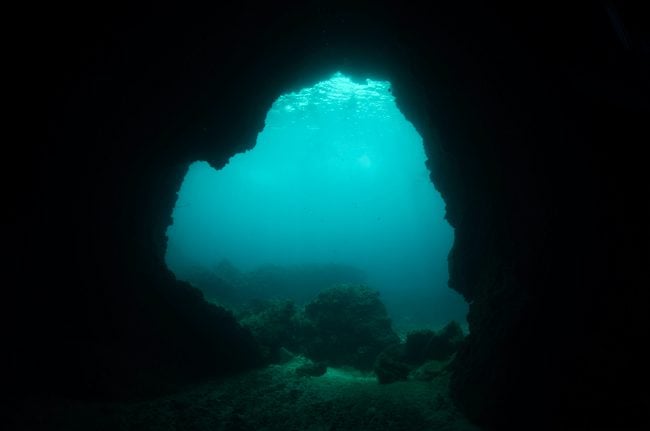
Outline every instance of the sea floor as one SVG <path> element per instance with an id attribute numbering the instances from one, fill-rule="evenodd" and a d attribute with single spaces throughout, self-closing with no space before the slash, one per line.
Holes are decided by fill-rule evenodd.
<path id="1" fill-rule="evenodd" d="M 353 371 L 330 368 L 320 377 L 299 376 L 294 370 L 306 361 L 299 356 L 285 364 L 269 366 L 220 381 L 196 385 L 174 394 L 149 400 L 125 403 L 94 403 L 69 401 L 30 406 L 29 411 L 18 414 L 17 429 L 42 430 L 139 430 L 272 431 L 322 431 L 409 430 L 479 431 L 476 427 L 468 423 L 452 404 L 448 396 L 448 376 L 444 374 L 429 382 L 409 381 L 380 385 L 374 376 Z"/>

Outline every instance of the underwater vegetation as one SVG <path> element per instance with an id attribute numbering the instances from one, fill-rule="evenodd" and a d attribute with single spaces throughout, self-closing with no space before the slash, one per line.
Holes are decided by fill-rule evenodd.
<path id="1" fill-rule="evenodd" d="M 440 371 L 463 341 L 464 335 L 459 323 L 452 321 L 438 332 L 424 328 L 417 328 L 403 335 L 404 341 L 398 335 L 379 291 L 370 287 L 363 280 L 363 272 L 351 266 L 331 264 L 327 265 L 265 266 L 249 272 L 241 271 L 225 259 L 208 270 L 199 266 L 189 274 L 193 285 L 199 289 L 210 302 L 222 305 L 230 309 L 241 326 L 250 333 L 256 344 L 255 354 L 266 364 L 281 364 L 301 356 L 307 363 L 297 372 L 302 375 L 321 376 L 328 367 L 347 367 L 376 375 L 379 382 L 386 383 L 413 378 L 429 381 L 433 370 Z M 433 366 L 429 361 L 438 361 Z"/>
<path id="2" fill-rule="evenodd" d="M 303 355 L 316 362 L 334 366 L 349 366 L 357 369 L 370 371 L 378 354 L 389 345 L 399 343 L 399 337 L 393 330 L 385 307 L 379 298 L 379 293 L 363 285 L 340 284 L 324 290 L 301 309 L 293 301 L 257 301 L 239 315 L 241 323 L 253 333 L 266 360 L 270 362 L 277 362 L 283 355 L 283 349 Z"/>
<path id="3" fill-rule="evenodd" d="M 297 372 L 303 375 L 317 376 L 324 374 L 327 367 L 346 367 L 365 372 L 374 372 L 380 383 L 389 383 L 401 380 L 430 380 L 444 371 L 465 338 L 459 323 L 452 321 L 439 331 L 424 329 L 409 332 L 403 342 L 392 327 L 391 321 L 378 292 L 364 285 L 340 284 L 321 291 L 312 301 L 301 307 L 289 300 L 256 301 L 239 314 L 240 323 L 252 332 L 266 363 L 284 363 L 300 355 L 307 361 L 304 367 Z"/>

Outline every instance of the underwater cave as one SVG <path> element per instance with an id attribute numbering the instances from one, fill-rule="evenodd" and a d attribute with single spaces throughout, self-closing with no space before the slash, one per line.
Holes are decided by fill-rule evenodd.
<path id="1" fill-rule="evenodd" d="M 403 330 L 429 326 L 440 329 L 452 319 L 465 323 L 467 307 L 460 295 L 448 288 L 447 256 L 453 242 L 453 231 L 445 221 L 444 202 L 430 181 L 422 139 L 397 107 L 388 82 L 371 80 L 357 82 L 338 72 L 328 79 L 298 91 L 280 96 L 273 104 L 254 148 L 231 157 L 227 165 L 217 172 L 205 162 L 195 162 L 190 166 L 180 190 L 169 229 L 166 262 L 177 277 L 198 287 L 210 301 L 233 308 L 247 301 L 267 299 L 289 299 L 302 303 L 312 299 L 319 291 L 336 283 L 365 283 L 379 291 L 395 326 Z"/>
<path id="2" fill-rule="evenodd" d="M 9 54 L 21 68 L 18 82 L 28 119 L 20 140 L 7 142 L 6 165 L 26 167 L 19 177 L 5 168 L 5 200 L 3 317 L 3 430 L 83 429 L 350 430 L 633 430 L 650 428 L 650 356 L 645 342 L 650 324 L 648 278 L 648 171 L 643 145 L 649 141 L 650 71 L 647 24 L 639 4 L 615 0 L 557 5 L 433 2 L 332 2 L 206 4 L 202 9 L 180 5 L 108 5 L 99 13 L 64 4 L 42 5 Z M 375 126 L 341 146 L 342 165 L 322 157 L 297 163 L 285 145 L 302 148 L 298 132 L 318 143 L 315 124 L 306 122 L 273 145 L 262 140 L 280 131 L 270 120 L 277 114 L 289 118 L 322 113 L 323 105 L 295 103 L 300 93 L 333 80 L 383 93 L 398 124 Z M 309 200 L 259 191 L 243 203 L 241 187 L 260 181 L 266 173 Z M 411 138 L 411 152 L 394 150 L 390 158 L 370 148 L 399 128 Z M 363 108 L 357 98 L 341 98 L 346 105 L 327 132 L 343 143 L 343 134 L 364 130 L 340 120 L 349 110 Z M 229 169 L 276 149 L 283 153 L 253 171 L 234 173 Z M 331 194 L 357 197 L 343 210 L 314 198 L 338 181 Z M 342 224 L 323 231 L 305 211 L 325 213 Z M 210 179 L 199 195 L 192 182 L 199 173 Z M 322 164 L 331 174 L 318 177 L 311 162 Z M 43 105 L 47 121 L 41 122 L 30 113 Z M 37 139 L 31 131 L 42 122 L 47 133 Z M 416 194 L 409 213 L 405 188 Z M 236 184 L 235 188 L 212 187 L 218 181 Z M 396 247 L 409 253 L 379 256 Z M 433 233 L 448 232 L 441 243 Z M 380 178 L 379 192 L 369 185 Z"/>

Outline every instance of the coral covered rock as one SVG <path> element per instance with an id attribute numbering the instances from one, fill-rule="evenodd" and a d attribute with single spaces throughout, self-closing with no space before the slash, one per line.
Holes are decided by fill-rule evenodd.
<path id="1" fill-rule="evenodd" d="M 379 382 L 383 384 L 390 383 L 401 380 L 406 380 L 413 367 L 405 361 L 404 344 L 396 344 L 388 347 L 379 355 L 375 363 L 374 370 Z"/>
<path id="2" fill-rule="evenodd" d="M 322 291 L 316 298 L 305 307 L 305 319 L 303 333 L 305 338 L 304 345 L 305 354 L 316 361 L 323 361 L 331 365 L 348 365 L 364 370 L 371 370 L 378 354 L 389 345 L 399 343 L 399 338 L 391 328 L 391 322 L 384 305 L 379 298 L 379 293 L 365 286 L 342 284 Z"/>
<path id="3" fill-rule="evenodd" d="M 295 369 L 295 373 L 299 376 L 308 377 L 318 377 L 324 375 L 327 371 L 327 367 L 324 363 L 320 362 L 313 362 L 309 361 Z"/>
<path id="4" fill-rule="evenodd" d="M 428 329 L 412 331 L 407 336 L 405 350 L 406 360 L 412 364 L 419 365 L 428 360 L 434 360 L 443 361 L 449 358 L 453 353 L 457 351 L 464 339 L 464 335 L 460 325 L 453 320 L 438 332 L 433 331 Z"/>
<path id="5" fill-rule="evenodd" d="M 428 329 L 416 330 L 409 333 L 405 343 L 389 346 L 379 355 L 375 363 L 374 370 L 380 383 L 389 383 L 401 380 L 413 379 L 414 380 L 429 381 L 441 374 L 448 366 L 453 359 L 453 354 L 457 351 L 464 339 L 464 335 L 458 323 L 452 321 L 438 332 Z"/>
<path id="6" fill-rule="evenodd" d="M 286 354 L 286 349 L 292 350 L 297 348 L 298 344 L 299 330 L 299 320 L 295 304 L 291 301 L 259 301 L 254 305 L 256 306 L 241 317 L 241 324 L 252 332 L 262 352 L 264 358 L 270 362 L 282 362 Z"/>
<path id="7" fill-rule="evenodd" d="M 436 335 L 435 332 L 429 329 L 418 329 L 420 330 L 415 330 L 408 333 L 405 344 L 405 352 L 406 360 L 413 364 L 422 364 L 427 358 L 429 344 Z"/>
<path id="8" fill-rule="evenodd" d="M 436 361 L 434 360 L 426 362 L 420 366 L 410 372 L 408 378 L 412 380 L 425 381 L 430 381 L 434 379 L 440 375 L 448 370 L 449 363 L 454 359 L 450 357 L 450 360 L 444 361 Z"/>

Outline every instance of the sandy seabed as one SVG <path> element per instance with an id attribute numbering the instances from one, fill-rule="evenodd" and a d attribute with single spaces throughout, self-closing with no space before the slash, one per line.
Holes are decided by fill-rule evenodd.
<path id="1" fill-rule="evenodd" d="M 372 374 L 365 374 L 354 371 L 330 368 L 320 377 L 299 376 L 294 370 L 306 361 L 299 356 L 288 363 L 251 371 L 217 382 L 209 382 L 186 388 L 182 391 L 154 399 L 124 403 L 95 403 L 72 401 L 61 401 L 44 405 L 33 404 L 25 411 L 19 413 L 15 429 L 44 430 L 139 430 L 272 431 L 329 431 L 402 430 L 479 431 L 455 409 L 448 396 L 448 375 L 444 374 L 428 382 L 413 380 L 380 385 Z"/>

